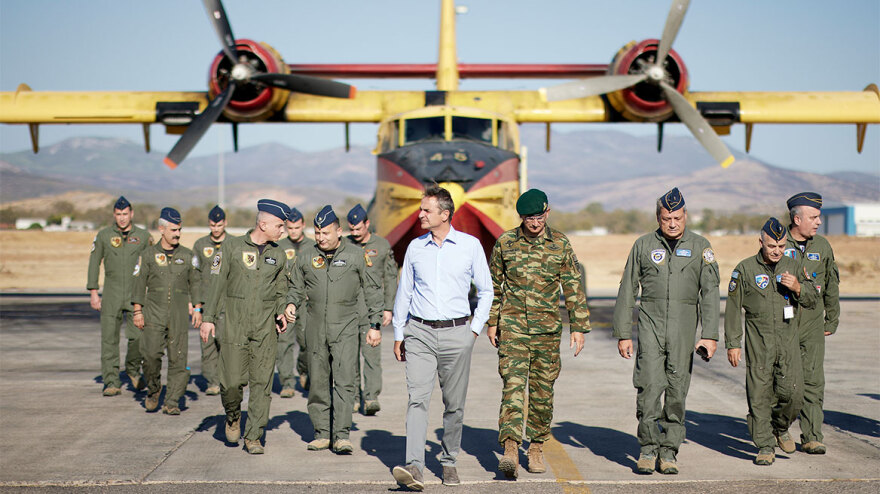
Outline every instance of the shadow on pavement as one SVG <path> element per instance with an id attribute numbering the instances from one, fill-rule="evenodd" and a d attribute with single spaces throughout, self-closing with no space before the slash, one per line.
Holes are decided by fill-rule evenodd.
<path id="1" fill-rule="evenodd" d="M 614 429 L 599 427 L 593 427 L 570 422 L 562 422 L 552 428 L 552 433 L 556 440 L 563 444 L 581 448 L 586 448 L 595 454 L 634 471 L 636 464 L 634 455 L 638 456 L 639 446 L 637 438 L 633 436 Z"/>
<path id="2" fill-rule="evenodd" d="M 361 441 L 360 447 L 365 453 L 378 459 L 390 470 L 397 465 L 403 465 L 405 461 L 405 450 L 406 438 L 403 436 L 398 436 L 393 434 L 388 431 L 376 429 L 365 430 L 365 434 Z"/>
<path id="3" fill-rule="evenodd" d="M 688 410 L 686 414 L 685 423 L 687 430 L 686 435 L 688 440 L 728 456 L 746 460 L 752 460 L 754 449 L 745 419 L 722 415 L 704 413 Z"/>
<path id="4" fill-rule="evenodd" d="M 841 430 L 872 437 L 880 437 L 880 422 L 873 419 L 842 412 L 827 410 L 824 413 L 824 423 Z"/>
<path id="5" fill-rule="evenodd" d="M 222 443 L 227 447 L 240 447 L 240 444 L 232 444 L 226 442 L 225 423 L 226 415 L 224 414 L 205 417 L 195 430 L 197 432 L 203 432 L 210 431 L 213 426 L 214 430 L 212 438 Z M 243 434 L 244 426 L 247 416 L 247 412 L 242 412 L 240 422 L 241 429 L 240 433 Z"/>
<path id="6" fill-rule="evenodd" d="M 880 394 L 876 393 L 859 393 L 858 396 L 863 396 L 876 400 L 880 400 Z"/>
<path id="7" fill-rule="evenodd" d="M 490 429 L 476 428 L 464 425 L 462 433 L 462 451 L 476 458 L 481 467 L 487 472 L 496 474 L 493 480 L 504 480 L 505 476 L 498 470 L 498 457 L 495 451 L 502 452 L 498 440 L 498 431 L 494 429 Z M 438 440 L 442 440 L 443 428 L 435 430 Z"/>
<path id="8" fill-rule="evenodd" d="M 282 426 L 286 422 L 290 424 L 290 429 L 299 435 L 302 441 L 308 443 L 314 439 L 314 429 L 307 413 L 295 410 L 282 415 L 277 415 L 270 418 L 265 429 L 266 431 L 275 430 Z"/>

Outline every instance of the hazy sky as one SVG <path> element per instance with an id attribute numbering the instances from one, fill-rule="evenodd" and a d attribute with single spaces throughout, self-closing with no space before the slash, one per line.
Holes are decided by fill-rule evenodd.
<path id="1" fill-rule="evenodd" d="M 148 2 L 123 0 L 0 0 L 0 91 L 13 91 L 22 81 L 37 90 L 205 90 L 208 67 L 220 46 L 199 0 L 153 0 Z M 693 0 L 673 48 L 681 54 L 691 75 L 691 91 L 860 91 L 869 83 L 880 83 L 880 2 L 873 0 L 819 1 L 815 0 Z M 335 0 L 326 2 L 229 0 L 224 2 L 236 37 L 265 41 L 277 49 L 288 63 L 431 63 L 436 62 L 439 0 Z M 458 56 L 462 63 L 608 63 L 619 48 L 631 40 L 659 37 L 671 2 L 656 0 L 551 1 L 498 0 L 459 0 L 470 11 L 458 17 Z M 869 126 L 864 152 L 857 155 L 855 125 L 756 125 L 752 142 L 752 155 L 774 165 L 824 173 L 835 170 L 880 171 L 880 125 Z M 267 124 L 240 126 L 240 147 L 275 141 L 306 151 L 341 147 L 345 133 L 341 124 Z M 114 136 L 142 142 L 141 126 L 109 125 L 43 126 L 39 129 L 42 148 L 72 136 Z M 516 80 L 464 80 L 461 89 L 533 89 L 560 81 Z M 201 156 L 232 148 L 229 125 L 215 125 L 192 153 Z M 0 153 L 30 149 L 26 126 L 0 125 Z M 353 80 L 359 89 L 433 89 L 433 80 Z M 613 129 L 639 135 L 656 133 L 655 125 L 622 124 L 557 125 L 553 129 L 562 132 L 578 129 Z M 152 126 L 152 152 L 159 161 L 178 137 L 165 135 L 161 126 Z M 375 125 L 352 125 L 352 144 L 374 145 Z M 724 140 L 733 149 L 744 150 L 744 127 L 739 125 Z M 682 125 L 667 125 L 666 135 L 688 133 Z"/>

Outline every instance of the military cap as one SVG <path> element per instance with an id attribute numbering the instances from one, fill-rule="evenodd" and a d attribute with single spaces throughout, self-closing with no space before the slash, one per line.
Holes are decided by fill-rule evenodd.
<path id="1" fill-rule="evenodd" d="M 167 221 L 176 225 L 181 225 L 181 215 L 175 208 L 166 207 L 161 210 L 160 215 L 160 219 Z"/>
<path id="2" fill-rule="evenodd" d="M 777 218 L 771 216 L 765 223 L 762 228 L 762 232 L 764 232 L 768 237 L 773 239 L 777 241 L 781 240 L 785 238 L 786 232 L 786 227 L 781 224 Z"/>
<path id="3" fill-rule="evenodd" d="M 226 217 L 225 211 L 218 205 L 215 205 L 210 211 L 208 215 L 209 220 L 216 223 L 225 219 Z"/>
<path id="4" fill-rule="evenodd" d="M 529 216 L 541 214 L 549 210 L 548 199 L 545 193 L 538 189 L 530 189 L 522 194 L 518 199 L 516 205 L 517 213 L 522 216 Z"/>
<path id="5" fill-rule="evenodd" d="M 797 206 L 802 206 L 800 205 L 815 207 L 813 208 L 821 209 L 822 205 L 822 198 L 820 194 L 813 192 L 801 192 L 790 197 L 787 201 L 787 206 L 789 210 Z"/>
<path id="6" fill-rule="evenodd" d="M 117 200 L 114 205 L 114 209 L 117 210 L 123 210 L 130 207 L 131 205 L 129 201 L 123 196 L 120 196 Z"/>
<path id="7" fill-rule="evenodd" d="M 292 207 L 289 212 L 287 219 L 287 221 L 291 222 L 295 222 L 301 220 L 303 217 L 302 213 L 296 208 Z"/>
<path id="8" fill-rule="evenodd" d="M 315 217 L 314 222 L 314 226 L 318 228 L 323 228 L 339 220 L 338 219 L 335 213 L 330 205 L 325 205 L 319 212 Z"/>
<path id="9" fill-rule="evenodd" d="M 659 198 L 662 207 L 668 211 L 673 212 L 684 207 L 686 202 L 677 187 L 672 189 Z"/>
<path id="10" fill-rule="evenodd" d="M 347 216 L 348 223 L 352 225 L 356 225 L 367 219 L 367 213 L 361 204 L 356 204 L 349 212 Z"/>
<path id="11" fill-rule="evenodd" d="M 257 203 L 257 207 L 258 211 L 269 213 L 283 220 L 287 219 L 289 212 L 289 207 L 285 204 L 281 202 L 269 199 L 260 199 Z"/>

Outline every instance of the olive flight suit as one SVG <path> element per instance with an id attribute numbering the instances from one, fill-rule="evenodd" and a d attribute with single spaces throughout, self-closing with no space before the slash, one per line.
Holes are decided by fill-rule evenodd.
<path id="1" fill-rule="evenodd" d="M 298 311 L 296 321 L 291 324 L 287 331 L 279 335 L 276 366 L 278 370 L 279 378 L 282 388 L 295 388 L 295 372 L 304 376 L 308 376 L 308 357 L 305 347 L 305 328 L 307 317 L 307 310 Z M 307 248 L 314 245 L 314 241 L 306 237 L 296 244 L 288 237 L 279 242 L 285 254 L 288 272 L 294 266 L 297 255 L 303 248 Z M 299 353 L 295 356 L 295 345 L 299 345 Z"/>
<path id="2" fill-rule="evenodd" d="M 383 304 L 379 285 L 367 268 L 362 250 L 342 239 L 334 253 L 322 251 L 316 245 L 303 249 L 298 255 L 290 277 L 290 288 L 287 300 L 298 308 L 305 302 L 308 312 L 308 324 L 306 330 L 306 346 L 309 357 L 309 371 L 310 385 L 307 409 L 315 431 L 315 439 L 328 439 L 332 441 L 349 438 L 354 401 L 356 364 L 358 356 L 359 321 L 358 298 L 363 295 L 371 324 L 380 324 Z M 331 435 L 331 412 L 333 429 Z"/>
<path id="3" fill-rule="evenodd" d="M 523 435 L 524 405 L 528 401 L 526 435 L 529 441 L 544 443 L 551 437 L 550 427 L 553 414 L 554 384 L 561 370 L 560 347 L 562 324 L 559 307 L 561 286 L 570 323 L 570 331 L 585 333 L 591 330 L 589 313 L 576 257 L 566 236 L 562 233 L 547 226 L 543 234 L 534 238 L 527 236 L 521 226 L 503 233 L 496 242 L 491 255 L 489 266 L 494 288 L 494 299 L 489 313 L 488 326 L 497 326 L 499 364 L 498 369 L 503 382 L 502 397 L 499 415 L 499 442 L 503 445 L 508 438 L 520 443 Z"/>
<path id="4" fill-rule="evenodd" d="M 821 429 L 824 418 L 823 408 L 825 383 L 824 370 L 825 338 L 824 332 L 835 333 L 838 327 L 840 313 L 839 292 L 839 273 L 830 244 L 823 236 L 817 235 L 802 244 L 793 239 L 789 230 L 787 236 L 785 256 L 795 259 L 799 264 L 801 274 L 804 268 L 813 283 L 819 295 L 819 301 L 814 308 L 802 310 L 800 327 L 800 343 L 804 380 L 804 404 L 800 414 L 801 440 L 803 444 L 814 441 L 822 442 L 824 438 Z"/>
<path id="5" fill-rule="evenodd" d="M 346 237 L 355 246 L 363 249 L 367 268 L 379 285 L 379 289 L 382 294 L 384 311 L 392 311 L 396 294 L 398 267 L 393 257 L 393 252 L 388 241 L 372 232 L 370 238 L 366 243 L 358 243 L 350 236 Z M 359 392 L 364 402 L 377 400 L 382 388 L 381 346 L 371 347 L 366 341 L 366 336 L 370 326 L 363 297 L 358 298 L 360 319 L 359 324 L 359 352 L 363 359 L 363 366 L 359 357 L 356 378 L 357 385 L 355 393 Z M 363 375 L 363 384 L 361 384 L 361 375 Z"/>
<path id="6" fill-rule="evenodd" d="M 187 367 L 189 316 L 188 305 L 191 300 L 195 306 L 201 301 L 199 273 L 196 269 L 197 260 L 190 249 L 179 245 L 168 253 L 159 243 L 145 250 L 141 255 L 140 268 L 135 276 L 131 302 L 142 306 L 144 321 L 142 344 L 144 359 L 144 372 L 149 395 L 161 392 L 161 377 L 162 357 L 167 347 L 168 363 L 167 386 L 165 400 L 166 405 L 177 407 L 191 375 Z"/>
<path id="7" fill-rule="evenodd" d="M 785 433 L 796 418 L 803 403 L 803 386 L 798 327 L 804 309 L 814 308 L 818 297 L 814 287 L 799 271 L 797 261 L 784 257 L 774 266 L 766 263 L 761 252 L 739 263 L 732 273 L 728 288 L 728 298 L 725 310 L 725 345 L 727 349 L 740 348 L 743 335 L 742 309 L 745 309 L 745 357 L 747 369 L 746 388 L 749 408 L 748 427 L 753 441 L 758 449 L 776 447 L 776 437 Z M 786 272 L 798 277 L 801 287 L 799 296 L 777 281 L 777 276 Z M 785 306 L 791 306 L 791 317 L 785 318 Z"/>
<path id="8" fill-rule="evenodd" d="M 240 419 L 244 385 L 249 385 L 248 418 L 244 434 L 245 439 L 255 441 L 261 439 L 268 420 L 277 346 L 276 317 L 284 314 L 286 286 L 286 257 L 283 250 L 277 243 L 269 242 L 261 246 L 253 243 L 250 229 L 243 237 L 227 237 L 220 255 L 215 254 L 210 271 L 212 279 L 203 321 L 212 323 L 216 322 L 221 301 L 225 302 L 226 320 L 220 353 L 221 379 L 221 397 L 228 425 Z"/>
<path id="9" fill-rule="evenodd" d="M 126 319 L 125 334 L 128 341 L 125 363 L 125 370 L 130 378 L 139 376 L 143 360 L 140 345 L 141 331 L 134 326 L 131 320 L 131 293 L 135 271 L 140 254 L 152 244 L 152 239 L 147 231 L 132 224 L 129 232 L 121 232 L 116 224 L 99 231 L 93 242 L 89 261 L 87 290 L 99 289 L 98 279 L 102 260 L 104 265 L 104 287 L 101 300 L 101 369 L 104 387 L 120 387 L 119 364 L 119 334 L 121 322 Z"/>
<path id="10" fill-rule="evenodd" d="M 222 341 L 223 328 L 225 321 L 225 312 L 221 303 L 220 311 L 215 323 L 215 336 L 209 336 L 207 342 L 201 341 L 201 374 L 207 382 L 208 388 L 220 385 L 219 354 Z M 205 302 L 210 290 L 210 268 L 215 256 L 219 255 L 222 250 L 223 243 L 228 237 L 228 232 L 223 241 L 217 242 L 212 239 L 210 234 L 198 239 L 192 247 L 197 260 L 196 269 L 199 271 L 201 302 Z"/>
<path id="11" fill-rule="evenodd" d="M 702 339 L 717 340 L 720 310 L 719 275 L 714 253 L 708 240 L 686 229 L 673 249 L 659 229 L 637 239 L 629 255 L 621 281 L 613 315 L 613 336 L 618 339 L 632 339 L 632 311 L 641 287 L 641 297 L 638 313 L 638 344 L 633 380 L 637 393 L 638 437 L 642 454 L 674 460 L 679 448 L 685 437 L 685 404 L 690 382 L 697 324 L 701 323 Z"/>

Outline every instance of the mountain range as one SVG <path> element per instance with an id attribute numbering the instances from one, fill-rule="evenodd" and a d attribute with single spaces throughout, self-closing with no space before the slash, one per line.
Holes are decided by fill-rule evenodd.
<path id="1" fill-rule="evenodd" d="M 692 208 L 722 211 L 758 212 L 778 209 L 783 200 L 799 190 L 814 190 L 822 193 L 827 203 L 880 202 L 880 173 L 875 174 L 840 170 L 823 175 L 772 166 L 738 152 L 736 164 L 725 170 L 717 166 L 693 138 L 686 136 L 666 136 L 663 152 L 657 154 L 655 137 L 638 137 L 615 131 L 580 131 L 552 134 L 552 152 L 544 152 L 544 126 L 526 125 L 521 127 L 522 143 L 529 147 L 528 185 L 546 190 L 555 209 L 573 211 L 598 201 L 607 209 L 615 208 L 652 210 L 657 196 L 677 185 Z M 91 202 L 105 195 L 108 202 L 121 193 L 136 203 L 168 204 L 183 208 L 217 202 L 218 156 L 191 157 L 174 171 L 162 165 L 161 152 L 145 153 L 141 145 L 126 140 L 106 138 L 73 138 L 45 148 L 35 155 L 29 151 L 0 154 L 0 205 L 25 207 L 65 200 L 78 202 L 75 192 L 88 193 Z M 342 148 L 316 152 L 302 152 L 277 143 L 267 143 L 224 155 L 226 206 L 250 208 L 259 197 L 273 197 L 306 210 L 352 197 L 369 202 L 375 187 L 375 159 L 366 146 L 353 146 L 347 154 Z"/>

